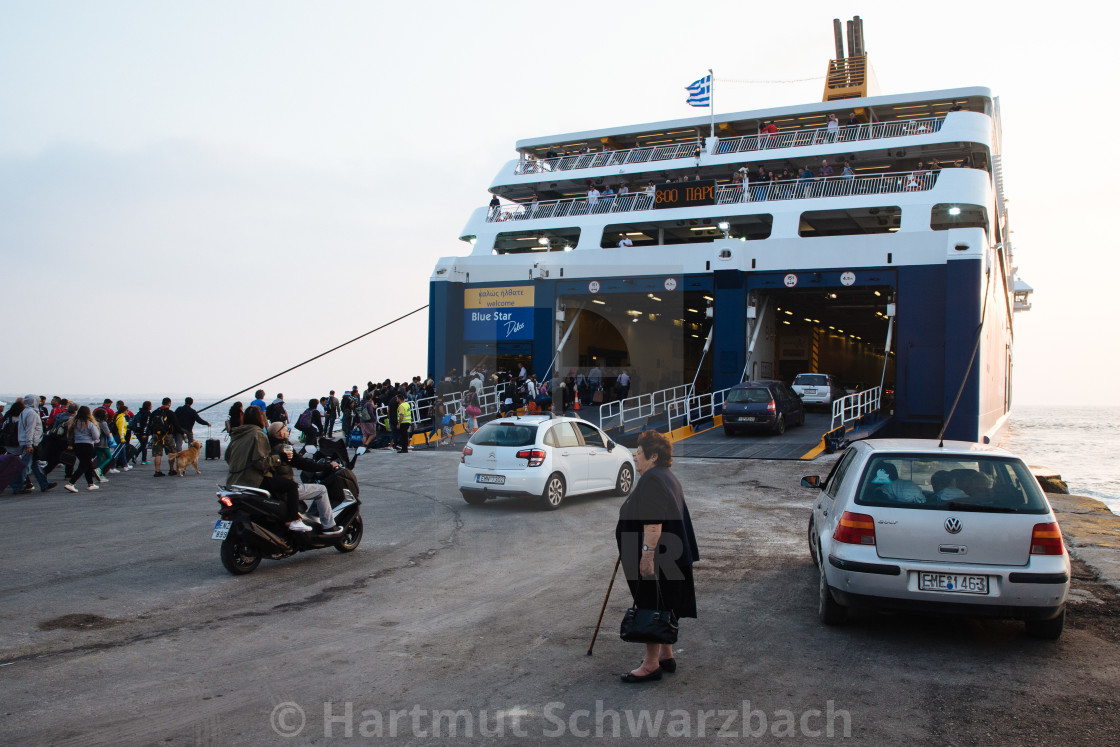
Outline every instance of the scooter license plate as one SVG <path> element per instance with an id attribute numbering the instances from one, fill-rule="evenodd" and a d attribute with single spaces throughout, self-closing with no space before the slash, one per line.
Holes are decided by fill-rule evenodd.
<path id="1" fill-rule="evenodd" d="M 232 522 L 229 520 L 218 520 L 215 526 L 212 539 L 217 540 L 223 540 L 227 538 Z"/>

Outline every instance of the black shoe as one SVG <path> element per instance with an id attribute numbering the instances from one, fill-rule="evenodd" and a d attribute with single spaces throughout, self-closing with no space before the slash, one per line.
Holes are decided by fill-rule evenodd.
<path id="1" fill-rule="evenodd" d="M 48 484 L 41 488 L 41 492 L 45 493 L 46 492 L 57 486 L 58 483 L 54 482 L 48 482 Z"/>
<path id="2" fill-rule="evenodd" d="M 161 471 L 158 471 L 154 472 L 154 477 L 166 476 L 165 475 L 165 473 Z"/>
<path id="3" fill-rule="evenodd" d="M 669 659 L 663 659 L 659 660 L 659 665 L 661 669 L 668 673 L 675 673 L 677 668 L 677 664 L 674 657 Z"/>
<path id="4" fill-rule="evenodd" d="M 621 681 L 625 683 L 639 683 L 660 680 L 662 677 L 662 669 L 659 668 L 648 674 L 644 675 L 635 675 L 631 672 L 621 676 Z"/>
<path id="5" fill-rule="evenodd" d="M 321 534 L 329 536 L 341 534 L 343 530 L 341 526 L 335 525 L 330 528 L 326 528 L 321 530 Z"/>

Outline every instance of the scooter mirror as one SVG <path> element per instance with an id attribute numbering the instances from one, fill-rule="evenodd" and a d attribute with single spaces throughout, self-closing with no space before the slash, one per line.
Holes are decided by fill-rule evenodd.
<path id="1" fill-rule="evenodd" d="M 305 452 L 310 455 L 314 455 L 317 451 L 317 447 L 309 445 L 305 447 Z"/>
<path id="2" fill-rule="evenodd" d="M 359 446 L 356 451 L 356 455 L 360 455 L 365 454 L 367 450 L 365 446 Z"/>

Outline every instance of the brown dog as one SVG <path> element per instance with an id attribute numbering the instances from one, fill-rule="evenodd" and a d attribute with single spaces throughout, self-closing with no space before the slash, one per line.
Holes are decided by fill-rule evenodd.
<path id="1" fill-rule="evenodd" d="M 197 441 L 192 441 L 187 448 L 181 451 L 168 454 L 169 462 L 169 472 L 173 473 L 177 472 L 181 476 L 185 476 L 185 471 L 187 467 L 193 464 L 197 474 L 201 474 L 198 464 L 198 459 L 202 449 L 202 444 Z"/>

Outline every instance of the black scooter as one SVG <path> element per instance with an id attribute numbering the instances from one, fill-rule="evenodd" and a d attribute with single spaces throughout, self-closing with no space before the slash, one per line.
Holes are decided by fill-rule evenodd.
<path id="1" fill-rule="evenodd" d="M 335 522 L 343 532 L 323 535 L 319 517 L 304 504 L 299 517 L 312 528 L 311 532 L 291 531 L 286 524 L 287 505 L 284 501 L 273 497 L 264 489 L 233 485 L 219 486 L 218 495 L 220 518 L 215 526 L 212 539 L 221 540 L 220 555 L 223 566 L 233 575 L 245 575 L 256 569 L 262 559 L 281 559 L 302 551 L 333 547 L 341 553 L 348 553 L 357 548 L 364 534 L 356 483 L 349 472 L 357 456 L 365 452 L 360 447 L 355 458 L 344 462 L 348 466 L 317 481 L 327 486 Z M 316 447 L 307 447 L 301 452 L 314 456 Z M 352 479 L 343 480 L 338 473 L 348 473 Z M 306 472 L 302 477 L 305 482 L 310 482 Z"/>

